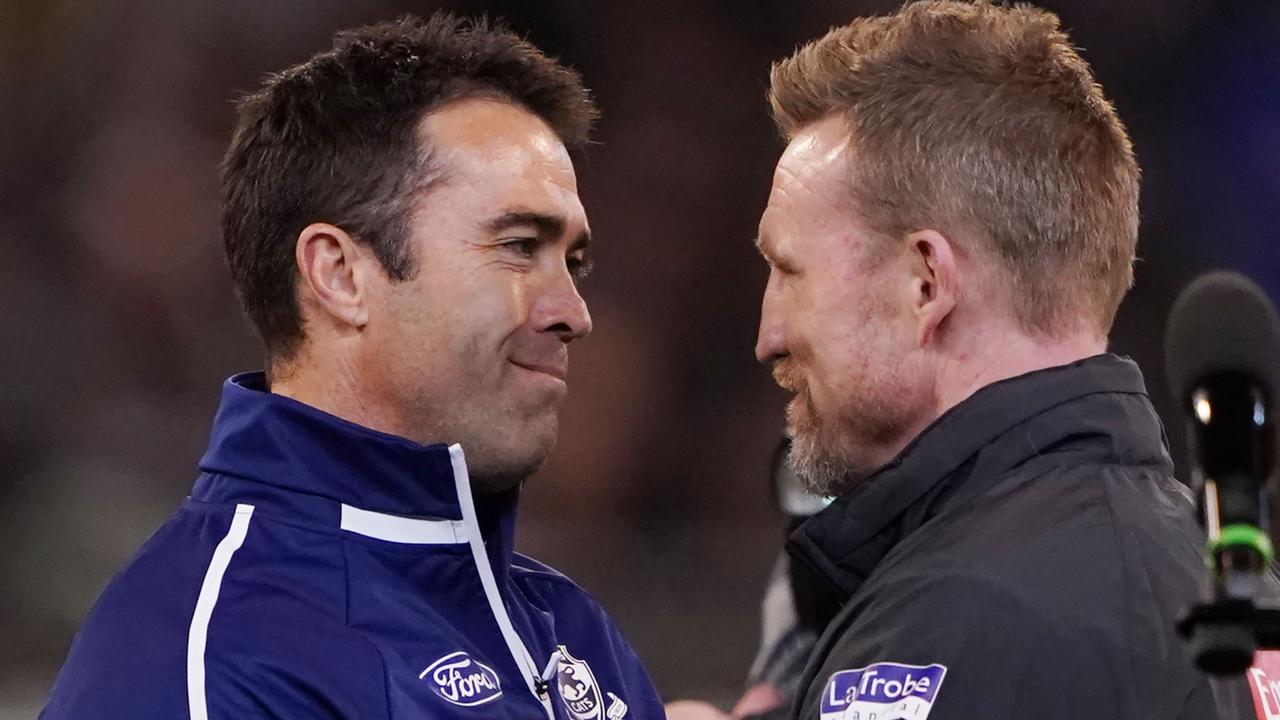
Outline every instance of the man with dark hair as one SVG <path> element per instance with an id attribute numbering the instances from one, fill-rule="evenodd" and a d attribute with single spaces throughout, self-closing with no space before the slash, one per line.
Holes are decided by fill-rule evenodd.
<path id="1" fill-rule="evenodd" d="M 787 546 L 803 624 L 820 634 L 803 670 L 795 668 L 791 718 L 894 720 L 1216 718 L 1213 691 L 1173 628 L 1205 576 L 1193 507 L 1174 478 L 1161 427 L 1134 362 L 1105 352 L 1112 319 L 1131 282 L 1138 223 L 1138 168 L 1125 127 L 1053 14 L 1024 5 L 924 0 L 887 16 L 858 19 L 802 47 L 772 69 L 769 99 L 787 145 L 778 164 L 756 244 L 770 267 L 755 354 L 795 396 L 787 409 L 792 465 L 813 492 L 835 498 L 793 533 Z M 784 699 L 756 687 L 740 707 L 759 711 Z M 707 706 L 681 705 L 670 717 L 715 717 Z"/>
<path id="2" fill-rule="evenodd" d="M 511 550 L 520 483 L 542 464 L 557 438 L 557 411 L 566 394 L 567 345 L 591 331 L 591 321 L 575 283 L 587 268 L 588 227 L 568 150 L 583 145 L 596 111 L 577 75 L 500 26 L 439 14 L 425 22 L 409 19 L 339 34 L 332 49 L 278 75 L 240 105 L 240 122 L 225 160 L 223 229 L 228 259 L 246 311 L 265 341 L 267 371 L 229 379 L 192 495 L 106 589 L 77 637 L 42 718 L 328 718 L 507 717 L 587 720 L 661 717 L 662 709 L 643 666 L 600 607 L 564 576 Z"/>

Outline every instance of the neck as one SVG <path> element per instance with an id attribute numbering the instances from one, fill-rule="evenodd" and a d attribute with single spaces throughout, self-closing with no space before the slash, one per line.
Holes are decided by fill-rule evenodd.
<path id="1" fill-rule="evenodd" d="M 1052 338 L 1031 336 L 1017 330 L 995 326 L 976 330 L 966 329 L 963 346 L 950 346 L 945 339 L 937 351 L 942 358 L 933 376 L 933 404 L 891 442 L 880 447 L 870 466 L 878 469 L 889 462 L 930 425 L 948 411 L 988 385 L 1034 371 L 1067 364 L 1104 352 L 1106 348 L 1106 340 L 1089 331 Z"/>
<path id="2" fill-rule="evenodd" d="M 1057 337 L 1036 336 L 1008 329 L 971 333 L 962 351 L 950 354 L 943 362 L 937 375 L 936 406 L 931 422 L 985 386 L 1034 371 L 1072 363 L 1106 351 L 1106 341 L 1093 332 L 1077 332 Z"/>
<path id="3" fill-rule="evenodd" d="M 348 358 L 337 354 L 325 357 L 304 351 L 287 363 L 273 362 L 269 389 L 273 393 L 290 398 L 366 428 L 408 439 L 424 445 L 428 444 L 402 415 L 393 411 L 391 403 L 381 401 L 380 396 Z"/>

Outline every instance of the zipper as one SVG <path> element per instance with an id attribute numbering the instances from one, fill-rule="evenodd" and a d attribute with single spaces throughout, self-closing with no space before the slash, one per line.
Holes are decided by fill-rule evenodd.
<path id="1" fill-rule="evenodd" d="M 557 673 L 559 663 L 563 660 L 562 649 L 562 645 L 553 651 L 542 671 L 540 676 L 535 683 L 538 689 L 540 694 L 549 694 L 549 689 L 550 683 Z"/>
<path id="2" fill-rule="evenodd" d="M 529 691 L 542 706 L 549 720 L 556 720 L 550 697 L 549 684 L 543 671 L 537 665 L 513 625 L 501 597 L 483 541 L 472 496 L 468 472 L 462 447 L 458 443 L 448 447 L 456 490 L 463 516 L 467 539 L 488 603 L 510 653 L 518 666 L 522 669 L 522 677 Z M 553 653 L 548 669 L 554 665 L 558 655 Z"/>

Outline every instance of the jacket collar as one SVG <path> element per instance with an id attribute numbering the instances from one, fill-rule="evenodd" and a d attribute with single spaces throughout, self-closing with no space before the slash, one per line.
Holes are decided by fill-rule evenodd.
<path id="1" fill-rule="evenodd" d="M 292 399 L 269 392 L 262 371 L 236 375 L 225 381 L 208 448 L 198 465 L 205 474 L 192 494 L 198 499 L 225 500 L 224 494 L 246 492 L 308 520 L 337 526 L 342 504 L 370 512 L 410 518 L 426 518 L 462 521 L 465 512 L 456 485 L 449 447 L 443 444 L 424 446 L 406 439 L 366 428 Z M 496 565 L 509 566 L 518 488 L 507 493 L 474 497 L 478 523 Z"/>
<path id="2" fill-rule="evenodd" d="M 1140 371 L 1133 361 L 1107 353 L 1062 366 L 1037 371 L 988 385 L 935 420 L 894 459 L 798 528 L 787 545 L 803 576 L 817 576 L 820 599 L 812 599 L 825 615 L 848 599 L 893 547 L 919 528 L 958 495 L 970 496 L 1020 464 L 1066 442 L 1100 459 L 1159 466 L 1166 473 L 1173 474 L 1162 427 L 1150 405 Z M 1125 402 L 1121 396 L 1140 396 L 1141 403 Z"/>

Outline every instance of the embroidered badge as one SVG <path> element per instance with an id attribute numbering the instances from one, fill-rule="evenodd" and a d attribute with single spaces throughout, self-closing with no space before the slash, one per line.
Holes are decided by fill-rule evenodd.
<path id="1" fill-rule="evenodd" d="M 604 720 L 604 703 L 599 686 L 592 671 L 585 661 L 573 657 L 562 644 L 559 648 L 560 655 L 557 667 L 557 683 L 560 696 L 569 712 L 575 720 Z M 620 711 L 625 714 L 625 704 Z"/>
<path id="2" fill-rule="evenodd" d="M 824 691 L 820 706 L 820 720 L 926 720 L 936 698 L 946 672 L 946 667 L 938 664 L 921 666 L 882 662 L 861 668 L 839 671 L 832 675 Z"/>
<path id="3" fill-rule="evenodd" d="M 498 699 L 502 694 L 498 676 L 492 669 L 469 656 L 466 652 L 458 651 L 439 658 L 420 673 L 419 678 L 428 681 L 432 690 L 443 699 L 452 704 L 465 707 L 481 705 Z"/>

